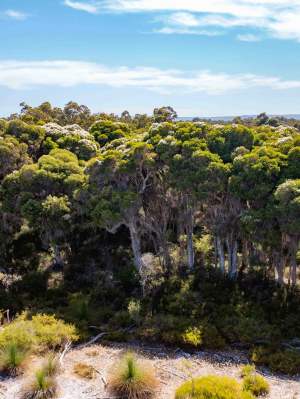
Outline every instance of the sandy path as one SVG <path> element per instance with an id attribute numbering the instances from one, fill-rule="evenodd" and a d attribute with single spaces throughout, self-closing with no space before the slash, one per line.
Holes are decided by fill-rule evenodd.
<path id="1" fill-rule="evenodd" d="M 75 349 L 68 353 L 64 361 L 64 367 L 57 379 L 59 387 L 58 399 L 106 399 L 110 396 L 105 389 L 104 382 L 108 375 L 109 371 L 123 353 L 130 349 L 138 352 L 140 357 L 150 362 L 155 367 L 157 375 L 161 383 L 157 398 L 162 399 L 173 399 L 175 390 L 182 382 L 188 378 L 185 366 L 185 359 L 189 359 L 190 371 L 195 377 L 210 374 L 225 375 L 238 378 L 241 364 L 247 363 L 246 357 L 240 352 L 201 352 L 191 355 L 178 350 L 171 351 L 161 347 L 143 347 L 124 344 L 110 346 L 96 345 L 80 350 Z M 271 389 L 268 399 L 300 399 L 300 378 L 290 378 L 271 374 L 262 369 L 262 373 L 270 383 Z M 25 377 L 0 381 L 0 398 L 7 399 L 20 399 L 20 388 L 24 383 Z M 78 362 L 82 362 L 92 365 L 99 373 L 94 380 L 86 380 L 79 378 L 73 374 L 73 366 Z"/>

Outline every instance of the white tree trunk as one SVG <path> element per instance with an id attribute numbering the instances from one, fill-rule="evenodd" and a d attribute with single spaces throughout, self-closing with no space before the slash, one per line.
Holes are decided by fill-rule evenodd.
<path id="1" fill-rule="evenodd" d="M 187 235 L 187 251 L 188 265 L 190 270 L 193 270 L 194 266 L 194 250 L 193 237 L 193 233 L 192 228 L 188 228 Z"/>
<path id="2" fill-rule="evenodd" d="M 237 240 L 233 239 L 232 235 L 229 236 L 226 241 L 228 256 L 228 269 L 229 277 L 233 279 L 236 278 L 238 269 L 237 246 Z"/>
<path id="3" fill-rule="evenodd" d="M 129 231 L 130 231 L 131 243 L 133 253 L 134 257 L 134 263 L 136 268 L 139 273 L 144 265 L 142 259 L 141 246 L 140 237 L 136 224 L 133 222 L 128 225 Z"/>
<path id="4" fill-rule="evenodd" d="M 275 279 L 276 281 L 279 285 L 283 285 L 284 281 L 284 277 L 285 261 L 285 257 L 281 254 L 276 254 L 274 257 L 275 275 Z"/>
<path id="5" fill-rule="evenodd" d="M 216 244 L 218 256 L 220 270 L 222 274 L 225 274 L 225 257 L 224 248 L 224 244 L 220 237 L 218 235 L 216 238 Z"/>
<path id="6" fill-rule="evenodd" d="M 53 244 L 53 248 L 54 258 L 55 264 L 59 266 L 63 266 L 63 261 L 60 248 L 58 245 Z"/>

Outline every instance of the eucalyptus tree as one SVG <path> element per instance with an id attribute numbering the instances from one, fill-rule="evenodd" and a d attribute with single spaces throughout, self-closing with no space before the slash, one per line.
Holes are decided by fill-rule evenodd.
<path id="1" fill-rule="evenodd" d="M 89 204 L 90 213 L 94 222 L 114 234 L 122 224 L 129 229 L 133 254 L 134 258 L 134 264 L 139 272 L 143 266 L 141 243 L 142 226 L 141 222 L 142 202 L 142 197 L 151 181 L 151 177 L 153 173 L 155 154 L 152 150 L 152 146 L 146 143 L 132 140 L 127 142 L 116 149 L 103 151 L 100 156 L 90 161 L 87 167 Z"/>
<path id="2" fill-rule="evenodd" d="M 130 134 L 130 129 L 129 125 L 123 122 L 119 122 L 106 119 L 102 119 L 97 121 L 90 127 L 89 132 L 93 135 L 95 139 L 100 145 L 102 148 L 106 144 L 114 140 L 126 137 Z"/>
<path id="3" fill-rule="evenodd" d="M 61 263 L 61 247 L 65 244 L 68 231 L 70 227 L 71 209 L 71 204 L 75 190 L 82 186 L 85 178 L 82 167 L 80 166 L 76 155 L 66 150 L 55 149 L 51 151 L 49 155 L 45 155 L 40 158 L 37 163 L 29 165 L 25 165 L 19 170 L 12 173 L 5 178 L 2 185 L 3 201 L 3 206 L 5 210 L 19 214 L 30 227 L 38 232 L 45 245 L 53 251 L 56 263 Z"/>
<path id="4" fill-rule="evenodd" d="M 278 202 L 278 218 L 282 233 L 282 238 L 289 250 L 290 272 L 290 278 L 292 285 L 296 285 L 297 281 L 297 253 L 299 248 L 300 232 L 300 178 L 295 180 L 288 180 L 279 185 L 275 193 L 275 197 Z"/>
<path id="5" fill-rule="evenodd" d="M 45 137 L 45 133 L 44 129 L 40 126 L 33 125 L 25 123 L 21 120 L 13 120 L 8 123 L 5 134 L 17 138 L 19 142 L 24 143 L 28 146 L 28 152 L 35 162 L 41 154 L 41 145 Z"/>
<path id="6" fill-rule="evenodd" d="M 16 138 L 10 136 L 0 137 L 0 183 L 6 175 L 12 172 L 21 168 L 25 164 L 31 163 L 31 160 L 27 152 L 28 148 L 25 143 L 20 143 Z"/>

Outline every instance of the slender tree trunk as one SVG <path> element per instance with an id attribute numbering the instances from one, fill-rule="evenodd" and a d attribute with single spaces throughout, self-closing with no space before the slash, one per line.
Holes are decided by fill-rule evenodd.
<path id="1" fill-rule="evenodd" d="M 57 266 L 61 266 L 62 268 L 63 264 L 63 261 L 60 248 L 58 245 L 54 244 L 53 245 L 54 261 Z"/>
<path id="2" fill-rule="evenodd" d="M 294 286 L 297 284 L 297 254 L 299 243 L 299 241 L 297 237 L 293 237 L 291 240 L 290 257 L 290 281 L 293 287 Z"/>
<path id="3" fill-rule="evenodd" d="M 295 286 L 297 282 L 297 264 L 296 255 L 294 252 L 291 256 L 290 263 L 290 279 L 292 286 Z"/>
<path id="4" fill-rule="evenodd" d="M 132 249 L 134 257 L 134 263 L 136 267 L 139 273 L 144 265 L 142 259 L 141 246 L 140 237 L 136 224 L 133 222 L 128 225 L 128 227 L 130 232 L 131 242 Z"/>
<path id="5" fill-rule="evenodd" d="M 285 262 L 285 258 L 282 254 L 276 253 L 273 257 L 274 261 L 275 277 L 276 282 L 280 285 L 283 285 L 284 281 L 284 276 Z"/>
<path id="6" fill-rule="evenodd" d="M 188 265 L 190 270 L 192 270 L 194 267 L 194 253 L 193 234 L 193 230 L 192 226 L 189 226 L 187 230 L 187 251 Z"/>
<path id="7" fill-rule="evenodd" d="M 218 258 L 219 260 L 218 253 L 217 237 L 217 236 L 214 235 L 214 261 L 215 267 L 217 270 L 218 266 Z"/>
<path id="8" fill-rule="evenodd" d="M 238 270 L 237 253 L 237 240 L 233 238 L 233 234 L 231 233 L 227 238 L 226 242 L 228 255 L 228 269 L 229 277 L 233 279 L 236 278 Z"/>
<path id="9" fill-rule="evenodd" d="M 242 268 L 241 266 L 242 271 L 243 271 L 249 268 L 249 257 L 248 242 L 245 238 L 242 242 Z"/>
<path id="10" fill-rule="evenodd" d="M 224 244 L 220 237 L 218 235 L 216 238 L 217 254 L 217 258 L 218 256 L 220 270 L 223 275 L 225 274 L 225 257 L 224 248 Z"/>

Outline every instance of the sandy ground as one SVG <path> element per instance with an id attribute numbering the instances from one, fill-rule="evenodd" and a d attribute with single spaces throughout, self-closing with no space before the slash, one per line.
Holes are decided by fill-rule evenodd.
<path id="1" fill-rule="evenodd" d="M 157 398 L 162 399 L 173 399 L 176 388 L 188 378 L 188 371 L 195 376 L 201 376 L 210 374 L 225 375 L 239 379 L 240 366 L 247 363 L 247 357 L 241 352 L 236 351 L 226 352 L 198 352 L 191 355 L 180 350 L 169 350 L 161 346 L 157 347 L 141 346 L 125 344 L 115 345 L 93 345 L 83 349 L 75 349 L 69 352 L 64 359 L 63 368 L 57 379 L 59 388 L 58 399 L 106 399 L 113 398 L 104 387 L 109 371 L 126 351 L 131 350 L 137 352 L 139 357 L 151 363 L 155 369 L 160 382 Z M 300 399 L 300 378 L 291 378 L 271 374 L 266 370 L 259 370 L 270 383 L 271 391 L 267 398 L 272 399 Z M 20 390 L 26 380 L 25 375 L 14 379 L 5 379 L 0 382 L 0 399 L 20 399 Z M 97 370 L 96 377 L 92 380 L 82 379 L 73 374 L 73 365 L 80 362 L 92 365 Z M 190 372 L 186 369 L 187 358 Z"/>

